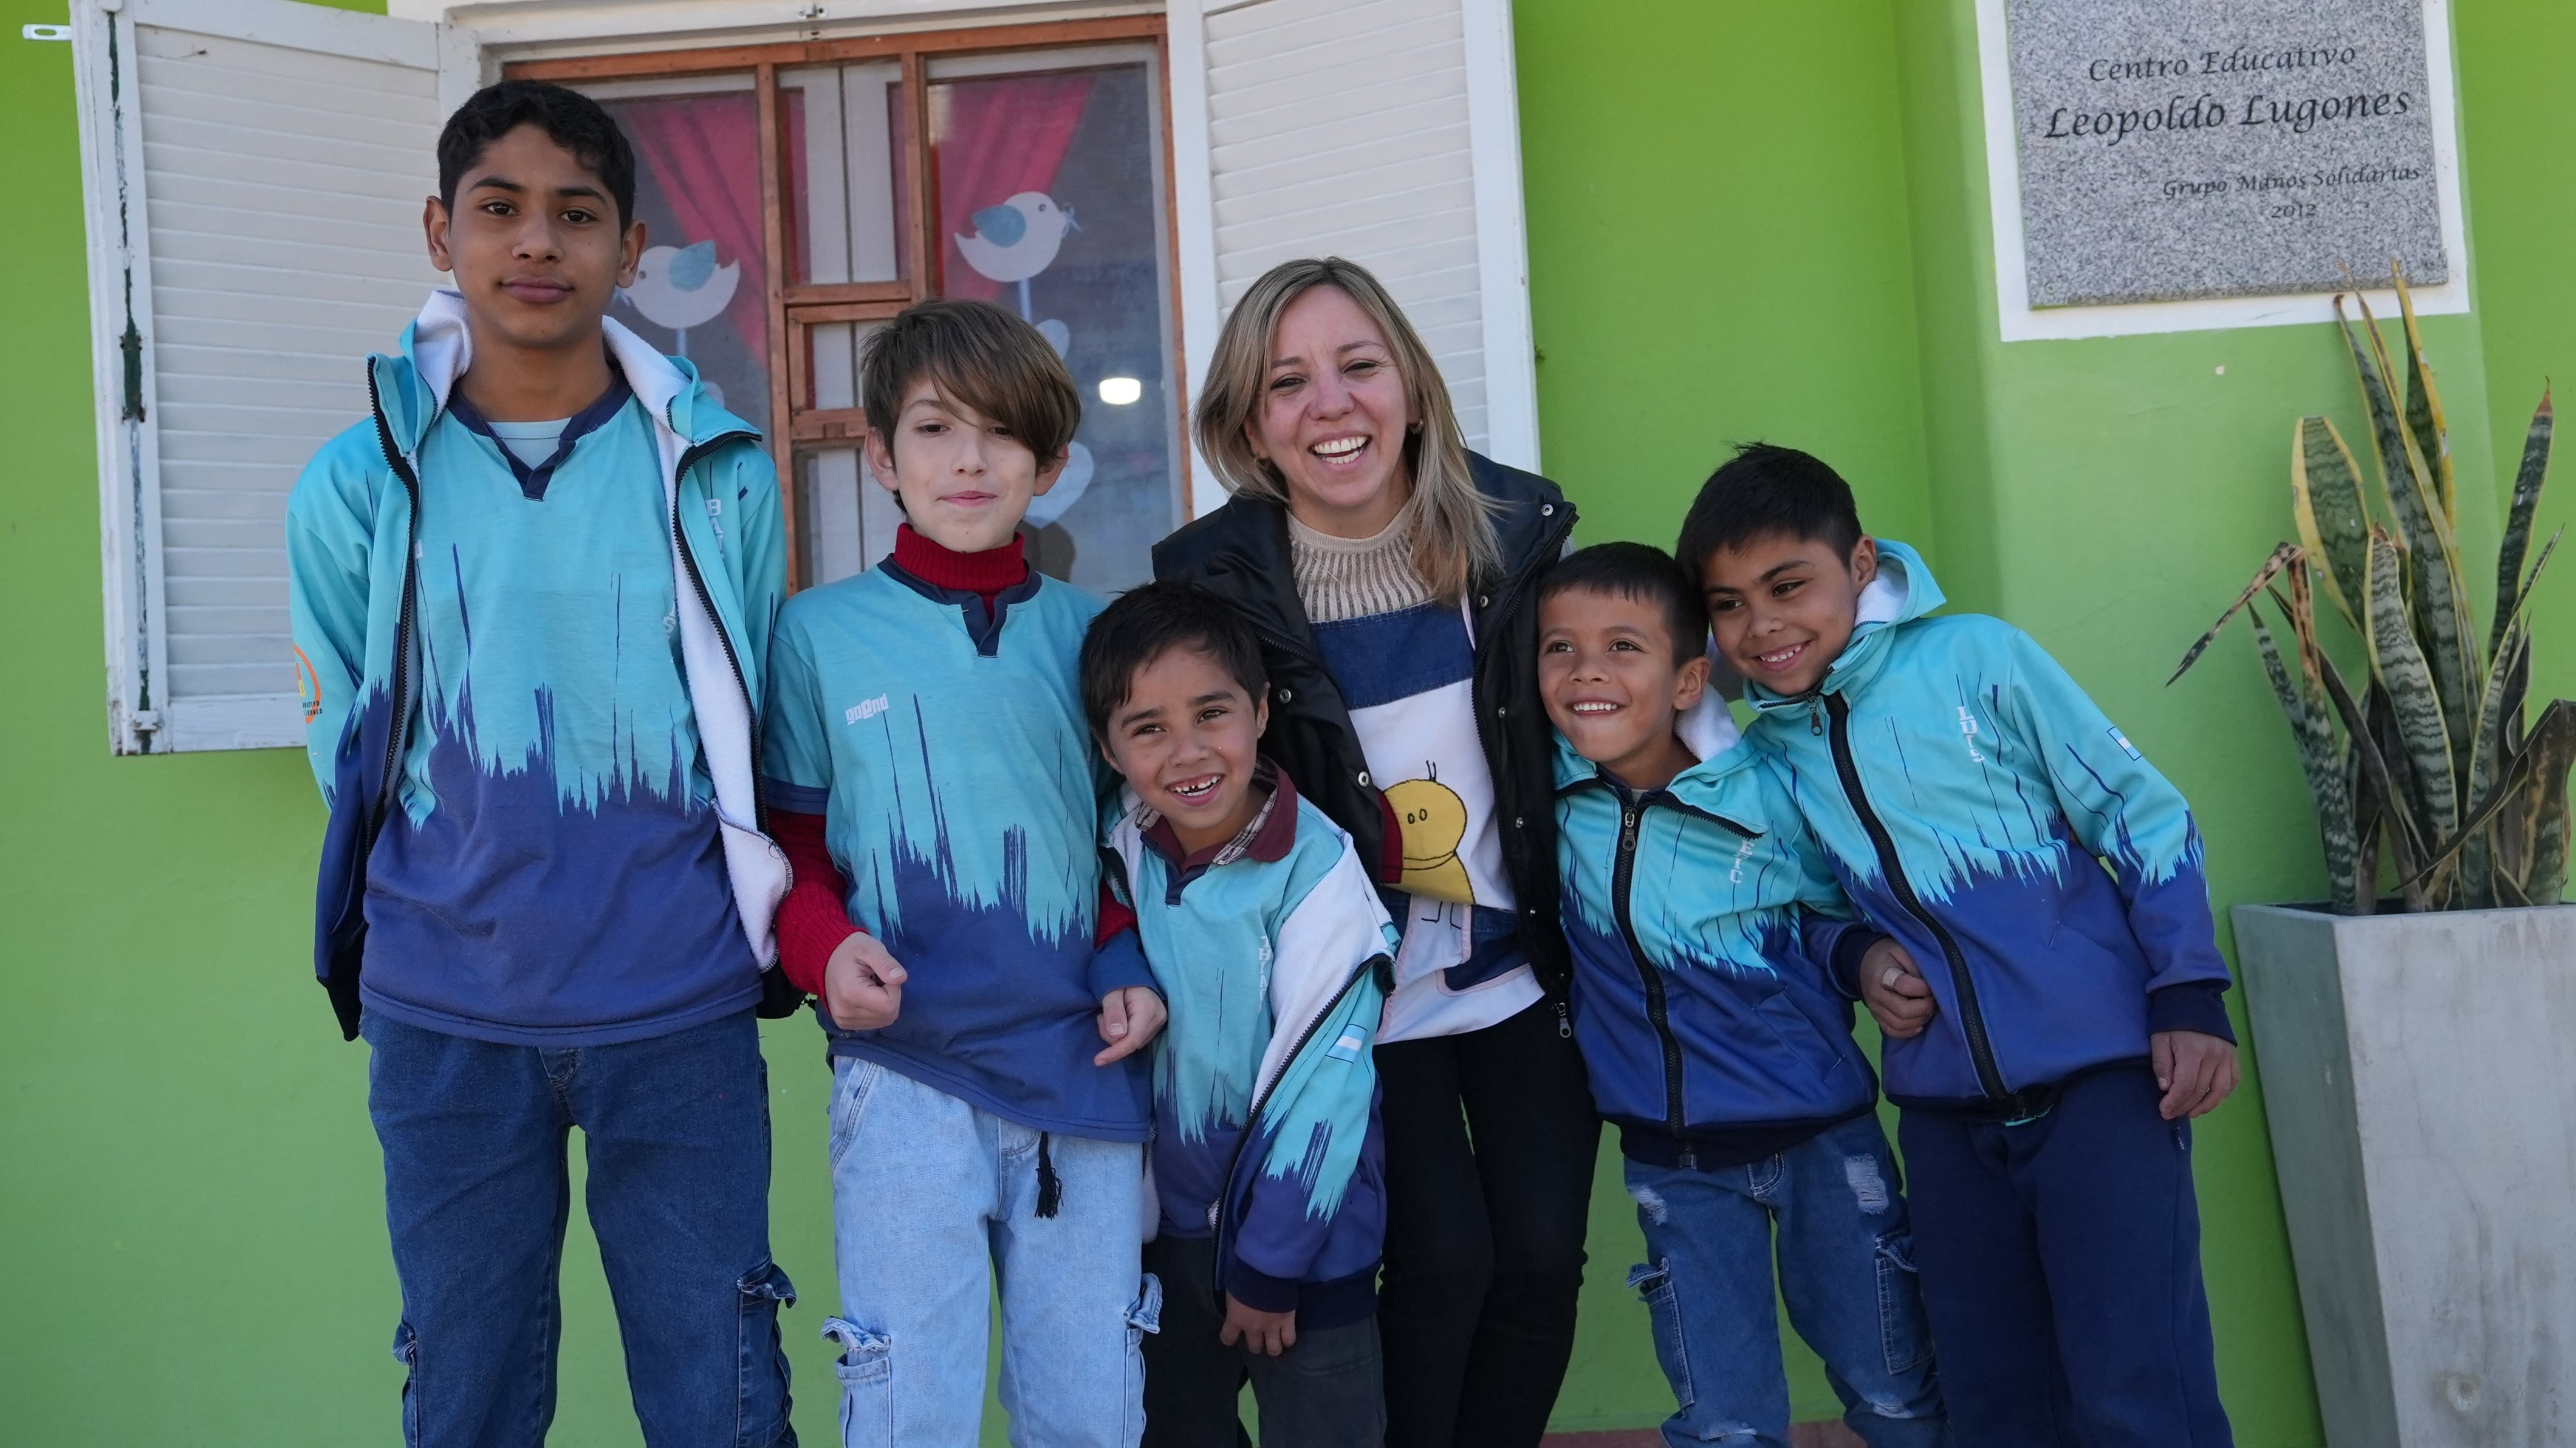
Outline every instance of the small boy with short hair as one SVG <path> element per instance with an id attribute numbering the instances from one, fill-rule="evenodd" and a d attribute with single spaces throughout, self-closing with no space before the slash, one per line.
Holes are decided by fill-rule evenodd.
<path id="1" fill-rule="evenodd" d="M 1248 1375 L 1258 1401 L 1264 1448 L 1365 1448 L 1385 1435 L 1373 1289 L 1384 1229 L 1383 1154 L 1372 1049 L 1398 937 L 1352 841 L 1256 751 L 1267 720 L 1267 685 L 1258 635 L 1225 600 L 1190 582 L 1153 582 L 1125 594 L 1095 618 L 1081 652 L 1085 714 L 1103 755 L 1128 781 L 1107 837 L 1171 1014 L 1156 1049 L 1152 1167 L 1161 1223 L 1145 1259 L 1164 1287 L 1161 1331 L 1146 1347 L 1147 1448 L 1235 1448 L 1238 1395 Z"/>
<path id="2" fill-rule="evenodd" d="M 1759 714 L 1747 741 L 1777 765 L 1861 914 L 1902 946 L 1901 957 L 1861 971 L 1861 996 L 1888 1038 L 1883 1065 L 1912 1182 L 1923 1297 L 1942 1347 L 1944 1388 L 1961 1442 L 1984 1444 L 2226 1445 L 2231 1432 L 2219 1399 L 2192 1184 L 2190 1119 L 2217 1107 L 2238 1080 L 2197 832 L 2185 801 L 2046 652 L 2020 630 L 1990 616 L 1930 616 L 1944 599 L 1914 551 L 1864 535 L 1848 485 L 1825 462 L 1795 450 L 1756 443 L 1715 471 L 1690 509 L 1677 552 L 1707 598 L 1717 642 Z"/>
<path id="3" fill-rule="evenodd" d="M 779 915 L 784 969 L 817 1003 L 835 1074 L 830 1145 L 841 1312 L 823 1330 L 839 1347 L 847 1448 L 973 1448 L 984 1406 L 989 1296 L 998 1288 L 1002 1314 L 1003 1396 L 1015 1441 L 1073 1448 L 1133 1448 L 1141 1425 L 1139 1338 L 1155 1329 L 1156 1295 L 1139 1262 L 1150 1082 L 1142 1056 L 1164 1014 L 1134 937 L 1100 914 L 1100 783 L 1083 723 L 1075 662 L 1097 601 L 1026 566 L 1019 522 L 1064 468 L 1081 407 L 1051 345 L 1026 322 L 984 302 L 934 301 L 913 306 L 870 336 L 861 366 L 870 466 L 906 512 L 891 557 L 865 573 L 790 599 L 775 632 L 764 788 L 798 878 Z"/>
<path id="4" fill-rule="evenodd" d="M 1670 556 L 1646 544 L 1588 546 L 1556 565 L 1540 584 L 1538 623 L 1539 690 L 1558 733 L 1559 855 L 1573 972 L 1573 1023 L 1600 1112 L 1620 1129 L 1625 1181 L 1636 1200 L 1650 1258 L 1630 1276 L 1650 1310 L 1656 1350 L 1680 1405 L 1662 1430 L 1674 1448 L 1723 1437 L 1786 1448 L 1790 1408 L 1777 1327 L 1772 1259 L 1792 1324 L 1822 1359 L 1850 1426 L 1873 1448 L 1930 1448 L 1947 1442 L 1929 1335 L 1912 1284 L 1907 1214 L 1895 1163 L 1874 1113 L 1875 1080 L 1850 1031 L 1857 976 L 1890 963 L 1894 945 L 1856 921 L 1790 799 L 1708 692 L 1705 615 L 1695 589 Z"/>

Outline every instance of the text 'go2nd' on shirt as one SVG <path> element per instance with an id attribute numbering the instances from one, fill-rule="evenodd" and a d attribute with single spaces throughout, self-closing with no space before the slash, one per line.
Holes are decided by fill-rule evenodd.
<path id="1" fill-rule="evenodd" d="M 600 1044 L 667 1034 L 753 1005 L 760 975 L 737 919 L 678 641 L 669 519 L 652 424 L 615 374 L 608 393 L 561 424 L 489 424 L 456 391 L 419 449 L 422 506 L 416 527 L 419 697 L 393 812 L 369 856 L 364 1006 L 421 1027 L 485 1040 L 546 1045 Z"/>

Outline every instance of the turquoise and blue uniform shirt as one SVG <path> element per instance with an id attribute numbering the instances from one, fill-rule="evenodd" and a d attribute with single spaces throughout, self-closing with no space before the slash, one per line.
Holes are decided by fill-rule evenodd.
<path id="1" fill-rule="evenodd" d="M 1346 835 L 1265 762 L 1261 779 L 1270 792 L 1256 824 L 1234 843 L 1186 855 L 1168 826 L 1128 794 L 1107 840 L 1170 1014 L 1155 1047 L 1153 1168 L 1164 1233 L 1218 1239 L 1218 1287 L 1259 1311 L 1297 1311 L 1302 1329 L 1317 1330 L 1360 1319 L 1374 1310 L 1373 1281 L 1384 1234 L 1384 1172 L 1373 1054 L 1396 934 L 1369 874 Z"/>
<path id="2" fill-rule="evenodd" d="M 782 611 L 772 656 L 764 792 L 775 807 L 824 817 L 827 848 L 846 881 L 850 921 L 878 938 L 907 971 L 898 1020 L 878 1031 L 842 1031 L 817 1004 L 831 1054 L 870 1060 L 1028 1128 L 1102 1140 L 1141 1141 L 1147 1136 L 1149 1064 L 1143 1053 L 1097 1067 L 1099 1000 L 1115 988 L 1154 984 L 1130 934 L 1094 949 L 1100 885 L 1101 780 L 1078 698 L 1078 649 L 1099 602 L 1072 586 L 1036 574 L 997 595 L 989 612 L 979 594 L 937 588 L 888 559 L 863 574 L 796 595 Z"/>
<path id="3" fill-rule="evenodd" d="M 1852 1035 L 1853 967 L 1880 933 L 1858 923 L 1821 850 L 1782 785 L 1750 750 L 1736 744 L 1683 771 L 1663 788 L 1638 793 L 1575 752 L 1557 736 L 1558 842 L 1565 930 L 1573 962 L 1571 1013 L 1598 1110 L 1621 1129 L 1623 1154 L 1649 1164 L 1717 1169 L 1774 1155 L 1873 1105 L 1875 1077 Z"/>
<path id="4" fill-rule="evenodd" d="M 2011 624 L 1979 615 L 1929 616 L 1944 600 L 1920 557 L 1901 543 L 1880 542 L 1881 576 L 1862 597 L 1860 627 L 1814 693 L 1790 698 L 1747 687 L 1758 716 L 1746 739 L 1772 760 L 1831 858 L 1841 883 L 1872 924 L 1897 938 L 1921 968 L 1939 1009 L 1921 1036 L 1888 1043 L 1882 1059 L 1890 1099 L 1932 1107 L 2032 1109 L 2032 1095 L 2090 1068 L 2148 1057 L 2150 1032 L 2185 1028 L 2232 1039 L 2220 994 L 2230 977 L 2215 947 L 2200 838 L 2184 798 L 2038 644 Z"/>
<path id="5" fill-rule="evenodd" d="M 693 378 L 621 335 L 609 392 L 564 425 L 548 460 L 534 467 L 507 452 L 453 384 L 462 362 L 462 323 L 435 299 L 397 357 L 374 359 L 379 418 L 347 432 L 316 456 L 289 505 L 291 599 L 317 775 L 335 809 L 324 868 L 324 915 L 344 898 L 364 911 L 363 973 L 355 991 L 365 1008 L 425 1028 L 494 1041 L 567 1046 L 629 1040 L 686 1028 L 756 1003 L 769 921 L 739 908 L 696 689 L 714 690 L 732 706 L 734 765 L 745 770 L 755 671 L 694 680 L 683 650 L 671 462 L 703 442 L 683 481 L 689 507 L 705 520 L 696 560 L 742 648 L 762 637 L 782 591 L 776 486 L 751 430 L 697 395 Z M 404 655 L 405 726 L 390 792 L 383 789 L 394 657 Z M 418 480 L 418 513 L 387 464 L 391 445 Z M 371 841 L 354 814 L 391 800 Z M 404 552 L 412 556 L 411 610 L 401 612 Z M 675 433 L 669 416 L 686 411 L 693 439 Z"/>

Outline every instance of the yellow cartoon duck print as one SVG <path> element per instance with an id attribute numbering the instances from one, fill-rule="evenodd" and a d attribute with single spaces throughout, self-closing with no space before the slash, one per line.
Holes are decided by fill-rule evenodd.
<path id="1" fill-rule="evenodd" d="M 1430 777 L 1400 781 L 1385 792 L 1386 801 L 1398 818 L 1402 837 L 1403 889 L 1417 895 L 1450 902 L 1473 904 L 1474 897 L 1467 869 L 1457 855 L 1469 825 L 1466 806 L 1457 793 L 1437 781 L 1435 769 Z"/>

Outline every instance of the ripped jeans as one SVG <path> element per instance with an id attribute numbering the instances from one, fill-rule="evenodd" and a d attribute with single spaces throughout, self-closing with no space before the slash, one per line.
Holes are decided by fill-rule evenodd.
<path id="1" fill-rule="evenodd" d="M 393 1350 L 409 1371 L 402 1398 L 403 1442 L 413 1448 L 525 1448 L 544 1441 L 555 1407 L 561 1257 L 569 1210 L 568 1132 L 580 1126 L 587 1154 L 586 1204 L 615 1307 L 635 1412 L 648 1448 L 794 1448 L 777 1311 L 796 1297 L 786 1275 L 771 1262 L 768 1236 L 769 1128 L 765 1067 L 752 1010 L 647 1040 L 567 1048 L 501 1044 L 433 1032 L 368 1011 L 369 1108 L 383 1149 L 388 1220 L 404 1309 Z"/>
<path id="2" fill-rule="evenodd" d="M 1872 1448 L 1936 1448 L 1949 1442 L 1927 1328 L 1912 1266 L 1907 1213 L 1892 1155 L 1875 1115 L 1864 1113 L 1782 1153 L 1747 1165 L 1705 1171 L 1623 1162 L 1627 1187 L 1637 1201 L 1650 1259 L 1630 1279 L 1649 1309 L 1654 1345 L 1679 1407 L 1663 1426 L 1664 1440 L 1675 1448 L 1712 1441 L 1749 1448 L 1786 1448 L 1790 1410 L 1775 1304 L 1773 1265 L 1776 1226 L 1777 1294 L 1799 1334 L 1824 1362 L 1830 1384 L 1846 1407 L 1845 1422 Z"/>
<path id="3" fill-rule="evenodd" d="M 1148 1203 L 1142 1145 L 1038 1133 L 871 1061 L 835 1058 L 830 1153 L 841 1312 L 822 1327 L 836 1349 L 844 1448 L 974 1448 L 980 1441 L 993 1298 L 1001 1312 L 1001 1403 L 1017 1448 L 1136 1448 L 1143 1432 L 1143 1335 L 1158 1329 L 1162 1289 L 1141 1267 L 1144 1214 Z"/>

